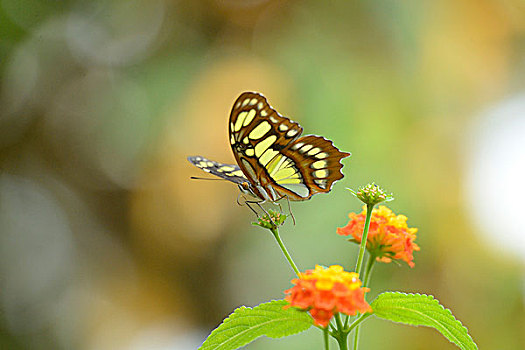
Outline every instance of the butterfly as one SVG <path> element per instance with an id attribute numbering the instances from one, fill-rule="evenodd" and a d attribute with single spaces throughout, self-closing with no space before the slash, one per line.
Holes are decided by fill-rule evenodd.
<path id="1" fill-rule="evenodd" d="M 315 194 L 329 192 L 335 182 L 343 178 L 341 159 L 350 156 L 351 153 L 343 152 L 336 148 L 331 141 L 320 136 L 312 135 L 301 136 L 303 129 L 299 124 L 279 114 L 268 102 L 262 94 L 255 92 L 244 92 L 234 102 L 229 121 L 229 140 L 237 165 L 221 163 L 209 160 L 201 156 L 192 156 L 187 158 L 191 163 L 204 171 L 237 184 L 242 193 L 249 195 L 253 200 L 245 203 L 275 202 L 283 198 L 294 201 L 308 200 Z"/>

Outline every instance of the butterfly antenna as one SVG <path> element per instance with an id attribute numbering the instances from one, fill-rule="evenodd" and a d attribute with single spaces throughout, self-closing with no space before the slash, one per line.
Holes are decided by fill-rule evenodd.
<path id="1" fill-rule="evenodd" d="M 227 181 L 226 179 L 218 178 L 207 178 L 191 176 L 190 179 L 203 180 L 214 180 L 218 181 L 222 180 L 223 181 Z"/>

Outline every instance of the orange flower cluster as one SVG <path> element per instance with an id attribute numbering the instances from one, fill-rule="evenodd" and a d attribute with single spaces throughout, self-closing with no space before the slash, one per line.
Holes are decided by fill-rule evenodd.
<path id="1" fill-rule="evenodd" d="M 416 237 L 417 228 L 408 228 L 406 223 L 407 217 L 403 215 L 396 215 L 388 208 L 384 206 L 380 206 L 373 210 L 367 240 L 366 247 L 369 252 L 377 257 L 377 261 L 389 262 L 393 259 L 404 260 L 411 268 L 415 265 L 413 261 L 413 251 L 418 251 L 420 248 L 414 241 Z M 345 227 L 337 228 L 337 233 L 345 236 L 352 235 L 355 242 L 360 243 L 364 227 L 366 216 L 366 206 L 361 214 L 349 213 L 350 221 Z"/>
<path id="2" fill-rule="evenodd" d="M 333 265 L 327 268 L 317 265 L 314 270 L 308 270 L 304 273 L 300 274 L 298 279 L 291 280 L 295 286 L 284 292 L 288 294 L 286 298 L 291 306 L 310 311 L 311 315 L 314 319 L 315 324 L 323 327 L 327 327 L 333 315 L 340 312 L 349 315 L 354 315 L 358 312 L 363 313 L 372 311 L 371 306 L 364 300 L 364 293 L 370 289 L 361 287 L 361 282 L 358 277 L 357 273 L 345 272 L 341 266 L 337 265 Z"/>

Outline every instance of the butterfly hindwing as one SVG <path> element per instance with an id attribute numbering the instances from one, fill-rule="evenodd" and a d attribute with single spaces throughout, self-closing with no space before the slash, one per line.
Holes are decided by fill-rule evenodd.
<path id="1" fill-rule="evenodd" d="M 343 166 L 340 161 L 351 154 L 339 151 L 332 142 L 322 137 L 314 135 L 307 135 L 296 140 L 287 148 L 282 150 L 282 157 L 276 165 L 272 167 L 267 167 L 268 174 L 275 183 L 274 188 L 281 196 L 287 196 L 293 200 L 305 200 L 317 193 L 322 193 L 329 192 L 334 182 L 343 178 L 341 171 Z"/>

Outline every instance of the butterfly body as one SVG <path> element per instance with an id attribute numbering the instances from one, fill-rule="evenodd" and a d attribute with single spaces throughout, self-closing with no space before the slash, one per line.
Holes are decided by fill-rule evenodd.
<path id="1" fill-rule="evenodd" d="M 260 202 L 268 201 L 275 202 L 285 197 L 290 200 L 299 201 L 310 199 L 314 194 L 329 192 L 334 182 L 343 178 L 341 159 L 351 154 L 339 151 L 332 142 L 322 137 L 314 135 L 301 136 L 303 129 L 299 124 L 281 115 L 271 107 L 264 96 L 255 92 L 245 92 L 238 97 L 234 104 L 230 115 L 229 126 L 230 145 L 238 165 L 223 164 L 211 161 L 199 156 L 187 158 L 191 163 L 207 172 L 237 184 L 242 192 L 250 195 Z"/>

